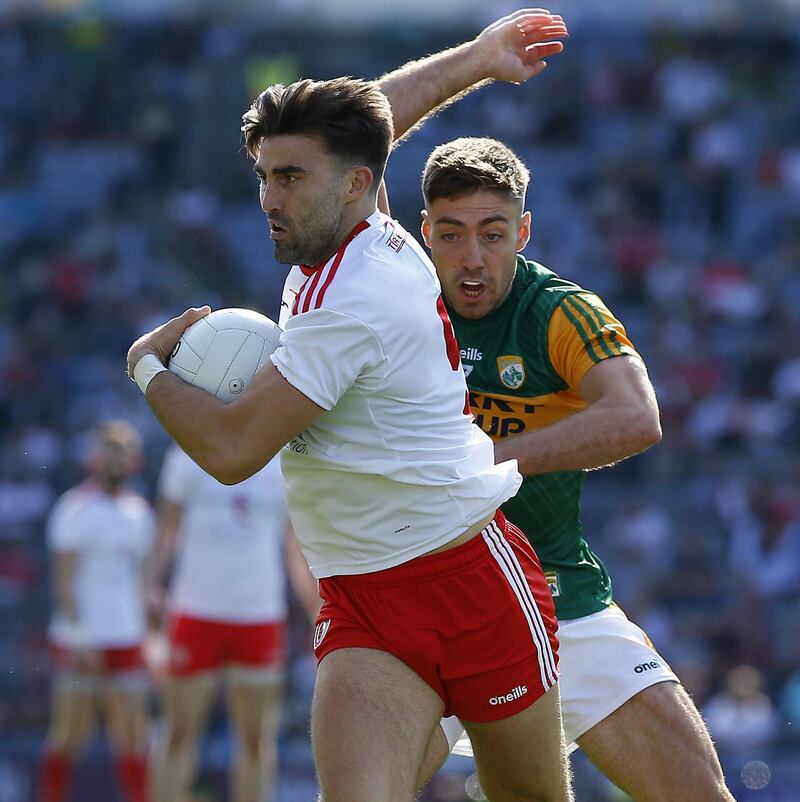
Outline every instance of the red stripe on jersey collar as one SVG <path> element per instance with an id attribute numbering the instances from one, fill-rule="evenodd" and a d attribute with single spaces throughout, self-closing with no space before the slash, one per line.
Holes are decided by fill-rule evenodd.
<path id="1" fill-rule="evenodd" d="M 347 236 L 337 251 L 337 254 L 342 253 L 349 243 L 359 234 L 369 227 L 369 222 L 365 219 L 355 226 Z M 303 265 L 298 265 L 305 276 L 310 276 L 322 268 L 330 260 L 327 259 L 313 266 Z"/>

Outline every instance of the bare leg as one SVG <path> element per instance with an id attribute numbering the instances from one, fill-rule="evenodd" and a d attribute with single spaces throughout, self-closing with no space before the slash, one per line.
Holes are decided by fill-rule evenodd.
<path id="1" fill-rule="evenodd" d="M 573 802 L 570 775 L 562 724 L 558 688 L 556 684 L 532 705 L 514 716 L 490 723 L 478 723 L 464 722 L 473 744 L 478 775 L 483 791 L 491 802 Z"/>
<path id="2" fill-rule="evenodd" d="M 115 767 L 126 796 L 129 802 L 148 802 L 148 778 L 146 754 L 149 726 L 147 703 L 148 699 L 147 690 L 143 680 L 141 686 L 115 686 L 113 679 L 105 692 L 106 729 L 115 759 Z"/>
<path id="3" fill-rule="evenodd" d="M 204 674 L 188 678 L 172 678 L 168 681 L 165 693 L 165 730 L 154 761 L 154 802 L 173 802 L 183 799 L 195 773 L 197 743 L 204 728 L 215 691 L 215 679 L 213 674 Z"/>
<path id="4" fill-rule="evenodd" d="M 45 802 L 64 802 L 68 792 L 75 758 L 83 749 L 95 730 L 96 725 L 95 696 L 90 684 L 76 682 L 74 676 L 61 675 L 56 678 L 52 694 L 51 721 L 47 736 L 40 772 L 40 785 L 37 798 Z"/>
<path id="5" fill-rule="evenodd" d="M 233 802 L 267 802 L 271 795 L 277 772 L 277 752 L 276 745 L 283 693 L 283 681 L 277 677 L 269 681 L 255 682 L 251 679 L 239 678 L 235 672 L 228 684 L 228 707 L 230 720 L 237 737 L 237 752 L 232 772 L 231 795 Z"/>
<path id="6" fill-rule="evenodd" d="M 446 760 L 449 754 L 449 745 L 444 732 L 441 726 L 437 726 L 432 734 L 428 744 L 421 768 L 418 775 L 416 786 L 417 790 L 419 790 L 430 781 Z"/>
<path id="7" fill-rule="evenodd" d="M 683 687 L 675 682 L 663 682 L 643 690 L 578 739 L 578 744 L 602 773 L 638 802 L 736 802 L 726 786 L 721 767 L 712 742 L 701 716 Z"/>
<path id="8" fill-rule="evenodd" d="M 83 689 L 77 690 L 66 676 L 55 681 L 52 694 L 51 721 L 46 740 L 46 751 L 58 753 L 73 759 L 82 751 L 96 730 L 96 696 L 94 692 Z"/>
<path id="9" fill-rule="evenodd" d="M 439 695 L 405 664 L 386 652 L 360 648 L 349 648 L 332 652 L 319 665 L 312 710 L 312 741 L 322 800 L 326 802 L 413 802 L 415 785 L 427 746 L 445 708 Z"/>

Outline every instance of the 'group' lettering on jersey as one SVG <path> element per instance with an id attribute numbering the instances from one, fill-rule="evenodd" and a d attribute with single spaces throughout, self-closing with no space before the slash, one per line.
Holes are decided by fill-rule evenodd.
<path id="1" fill-rule="evenodd" d="M 473 525 L 493 514 L 496 508 L 515 492 L 521 480 L 514 461 L 495 466 L 491 441 L 472 424 L 460 354 L 432 264 L 415 240 L 386 215 L 376 212 L 358 226 L 329 262 L 314 268 L 293 267 L 286 280 L 281 320 L 285 332 L 271 359 L 286 380 L 326 411 L 302 435 L 304 453 L 292 446 L 283 449 L 281 457 L 293 526 L 315 577 L 365 573 L 394 567 L 448 543 Z"/>

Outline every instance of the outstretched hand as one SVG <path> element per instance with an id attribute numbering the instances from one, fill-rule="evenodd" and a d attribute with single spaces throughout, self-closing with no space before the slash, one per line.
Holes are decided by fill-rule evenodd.
<path id="1" fill-rule="evenodd" d="M 521 83 L 537 75 L 545 69 L 547 57 L 560 53 L 565 47 L 559 40 L 570 36 L 561 15 L 552 15 L 547 9 L 534 8 L 519 10 L 496 21 L 483 30 L 476 38 L 474 44 L 476 57 L 485 63 L 487 77 L 513 83 Z"/>
<path id="2" fill-rule="evenodd" d="M 185 312 L 138 338 L 129 349 L 127 357 L 127 365 L 128 375 L 132 378 L 134 369 L 141 358 L 149 353 L 156 355 L 165 367 L 176 344 L 188 327 L 211 312 L 211 307 L 205 306 L 204 307 L 187 309 Z"/>

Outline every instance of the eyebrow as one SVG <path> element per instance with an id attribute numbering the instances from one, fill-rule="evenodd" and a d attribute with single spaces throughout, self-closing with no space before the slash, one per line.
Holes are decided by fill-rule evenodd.
<path id="1" fill-rule="evenodd" d="M 273 168 L 270 173 L 276 176 L 290 174 L 308 173 L 306 169 L 296 165 L 288 165 L 286 166 Z M 258 177 L 265 177 L 265 173 L 258 165 L 254 165 L 254 171 Z"/>
<path id="2" fill-rule="evenodd" d="M 497 222 L 510 223 L 509 219 L 504 215 L 500 214 L 496 214 L 485 218 L 479 221 L 478 226 L 484 226 Z M 437 224 L 445 224 L 463 227 L 466 225 L 463 221 L 446 216 L 442 216 L 433 221 Z"/>

